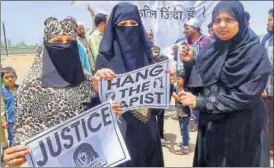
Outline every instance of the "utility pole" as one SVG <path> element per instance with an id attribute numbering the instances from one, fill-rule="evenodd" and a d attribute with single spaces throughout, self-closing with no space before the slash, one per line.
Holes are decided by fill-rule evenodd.
<path id="1" fill-rule="evenodd" d="M 8 56 L 8 49 L 7 46 L 8 48 L 7 43 L 6 36 L 5 25 L 3 21 L 3 33 L 5 45 L 6 52 L 6 56 Z"/>

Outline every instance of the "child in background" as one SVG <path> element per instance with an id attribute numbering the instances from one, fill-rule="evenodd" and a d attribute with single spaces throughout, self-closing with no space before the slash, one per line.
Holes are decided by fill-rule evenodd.
<path id="1" fill-rule="evenodd" d="M 15 118 L 14 115 L 14 109 L 16 93 L 18 87 L 19 86 L 15 84 L 17 77 L 15 70 L 11 67 L 5 67 L 7 68 L 3 68 L 1 72 L 1 77 L 3 81 L 4 85 L 4 86 L 2 89 L 5 104 L 6 108 L 6 116 L 8 124 L 8 128 L 7 128 L 9 144 L 10 148 L 13 144 L 13 130 Z"/>
<path id="2" fill-rule="evenodd" d="M 2 94 L 2 91 L 1 93 L 1 97 L 0 95 L 1 103 L 1 122 L 0 131 L 1 135 L 0 133 L 1 139 L 1 147 L 3 151 L 7 148 L 8 148 L 8 144 L 6 136 L 5 129 L 7 128 L 8 124 L 6 120 L 6 113 L 4 101 Z"/>
<path id="3" fill-rule="evenodd" d="M 177 85 L 175 86 L 175 90 L 173 94 L 173 98 L 175 99 L 175 106 L 179 122 L 181 133 L 182 138 L 181 149 L 182 154 L 188 155 L 187 154 L 189 153 L 189 123 L 191 116 L 190 108 L 187 106 L 182 106 L 184 105 L 180 103 L 179 92 L 183 90 L 184 90 L 184 86 L 185 74 L 183 70 L 181 70 L 177 72 L 178 77 L 177 78 Z"/>

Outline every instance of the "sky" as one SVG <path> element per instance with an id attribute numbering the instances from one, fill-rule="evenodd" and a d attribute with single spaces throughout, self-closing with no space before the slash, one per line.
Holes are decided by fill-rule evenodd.
<path id="1" fill-rule="evenodd" d="M 24 41 L 26 44 L 31 45 L 38 43 L 42 38 L 44 25 L 43 24 L 44 20 L 49 16 L 53 16 L 57 18 L 64 18 L 68 16 L 72 16 L 84 24 L 86 28 L 92 27 L 92 18 L 88 12 L 86 6 L 71 5 L 69 1 L 1 1 L 1 41 L 3 41 L 2 23 L 5 23 L 7 39 L 11 40 L 12 45 L 15 45 L 21 41 Z M 273 8 L 273 1 L 241 1 L 244 6 L 246 11 L 250 13 L 251 17 L 250 23 L 250 27 L 259 35 L 266 34 L 266 24 L 268 16 L 268 12 L 270 8 Z M 91 8 L 92 6 L 92 2 L 90 2 Z M 202 27 L 205 28 L 206 24 Z"/>

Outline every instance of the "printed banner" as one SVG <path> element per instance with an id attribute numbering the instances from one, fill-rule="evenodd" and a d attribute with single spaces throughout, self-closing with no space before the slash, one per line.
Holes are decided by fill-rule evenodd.
<path id="1" fill-rule="evenodd" d="M 110 102 L 105 102 L 78 115 L 59 125 L 53 128 L 43 132 L 24 143 L 33 151 L 27 158 L 27 161 L 30 167 L 113 167 L 130 160 L 129 154 L 119 128 L 117 124 L 116 117 L 114 113 Z"/>
<path id="2" fill-rule="evenodd" d="M 152 29 L 154 33 L 154 44 L 160 47 L 162 51 L 173 44 L 180 38 L 184 37 L 183 33 L 184 25 L 189 19 L 194 17 L 202 21 L 202 22 L 207 21 L 211 19 L 212 12 L 218 1 L 126 1 L 138 6 L 139 12 L 143 22 L 145 29 Z M 97 13 L 104 13 L 109 15 L 113 7 L 118 3 L 124 1 L 72 1 L 71 3 L 75 5 L 85 5 L 89 4 L 92 9 Z M 207 29 L 202 31 L 207 33 Z"/>
<path id="3" fill-rule="evenodd" d="M 112 100 L 113 102 L 120 103 L 122 107 L 123 112 L 134 109 L 141 108 L 152 108 L 167 109 L 169 106 L 170 82 L 170 76 L 167 72 L 169 68 L 168 60 L 155 64 L 133 71 L 124 74 L 120 74 L 115 77 L 112 81 L 103 81 L 99 83 L 99 95 L 102 101 Z"/>

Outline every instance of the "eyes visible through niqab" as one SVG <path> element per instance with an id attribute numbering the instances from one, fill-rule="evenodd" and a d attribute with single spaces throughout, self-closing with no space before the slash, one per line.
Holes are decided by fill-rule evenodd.
<path id="1" fill-rule="evenodd" d="M 138 22 L 134 20 L 125 20 L 120 22 L 116 25 L 119 26 L 138 26 Z"/>

